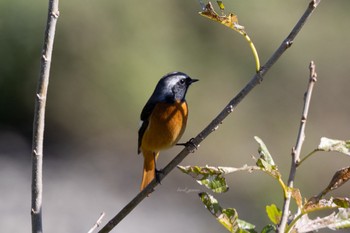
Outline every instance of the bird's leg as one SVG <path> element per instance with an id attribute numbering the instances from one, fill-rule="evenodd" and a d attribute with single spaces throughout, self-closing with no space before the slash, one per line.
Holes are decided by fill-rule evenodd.
<path id="1" fill-rule="evenodd" d="M 162 170 L 155 169 L 155 178 L 157 182 L 157 183 L 161 184 L 161 178 L 164 174 Z"/>
<path id="2" fill-rule="evenodd" d="M 156 164 L 156 157 L 155 159 L 155 178 L 157 182 L 157 183 L 161 184 L 161 176 L 163 175 L 163 171 L 162 170 L 158 170 Z"/>

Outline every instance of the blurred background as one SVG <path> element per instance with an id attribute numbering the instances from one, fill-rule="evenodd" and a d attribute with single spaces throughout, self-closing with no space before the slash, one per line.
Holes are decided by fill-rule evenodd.
<path id="1" fill-rule="evenodd" d="M 47 104 L 44 155 L 43 223 L 45 232 L 87 232 L 102 212 L 106 213 L 104 224 L 138 193 L 143 161 L 142 155 L 137 154 L 137 133 L 140 113 L 160 77 L 171 71 L 182 71 L 201 81 L 190 87 L 187 97 L 190 110 L 188 127 L 181 141 L 186 141 L 200 132 L 247 82 L 255 74 L 255 64 L 249 46 L 239 34 L 198 15 L 200 8 L 198 1 L 145 1 L 78 0 L 60 2 L 60 15 L 57 26 Z M 317 146 L 322 136 L 338 139 L 349 139 L 350 98 L 349 85 L 350 58 L 349 51 L 350 32 L 348 28 L 350 2 L 346 0 L 323 1 L 289 49 L 269 72 L 263 83 L 253 90 L 219 128 L 203 142 L 198 150 L 183 161 L 182 165 L 240 166 L 254 163 L 252 156 L 256 156 L 258 146 L 253 137 L 258 136 L 265 142 L 286 181 L 289 173 L 291 149 L 295 144 L 309 72 L 308 67 L 311 60 L 316 62 L 318 77 L 311 104 L 302 155 L 306 155 Z M 47 14 L 47 1 L 1 0 L 0 5 L 0 166 L 0 223 L 3 232 L 30 232 L 31 144 L 34 100 L 39 71 L 39 65 Z M 207 191 L 180 171 L 174 170 L 162 183 L 151 196 L 142 202 L 113 232 L 195 232 L 227 232 L 205 209 L 196 194 L 200 190 Z M 251 0 L 239 1 L 224 1 L 226 12 L 235 12 L 256 46 L 263 65 L 289 33 L 306 8 L 308 1 Z M 216 197 L 224 207 L 236 207 L 240 218 L 256 224 L 258 230 L 269 223 L 264 206 L 275 203 L 282 208 L 282 191 L 275 180 L 258 173 L 238 173 L 228 176 L 230 191 Z M 299 168 L 295 184 L 306 198 L 319 193 L 328 183 L 337 170 L 349 164 L 349 157 L 335 153 L 319 153 L 308 160 Z M 158 164 L 159 169 L 169 162 L 182 148 L 176 147 L 161 154 Z M 330 195 L 347 196 L 350 190 L 348 183 Z"/>

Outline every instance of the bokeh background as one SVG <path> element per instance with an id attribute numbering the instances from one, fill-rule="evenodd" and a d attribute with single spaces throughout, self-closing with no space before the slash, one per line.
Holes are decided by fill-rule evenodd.
<path id="1" fill-rule="evenodd" d="M 195 136 L 206 126 L 255 73 L 255 64 L 249 46 L 241 36 L 231 30 L 198 15 L 200 8 L 198 1 L 145 1 L 78 0 L 74 1 L 61 1 L 52 64 L 47 106 L 45 140 L 43 221 L 45 232 L 87 232 L 102 212 L 106 213 L 103 223 L 110 219 L 138 192 L 143 160 L 141 155 L 137 155 L 137 132 L 140 112 L 160 77 L 168 72 L 179 70 L 201 80 L 190 88 L 187 98 L 190 108 L 189 122 L 183 141 Z M 252 136 L 260 136 L 267 145 L 286 181 L 289 172 L 291 148 L 295 143 L 309 71 L 309 61 L 314 60 L 317 66 L 318 80 L 315 88 L 306 131 L 306 139 L 302 152 L 303 156 L 314 149 L 322 136 L 339 139 L 349 139 L 350 98 L 349 85 L 350 59 L 349 0 L 323 1 L 290 48 L 267 75 L 263 83 L 254 90 L 207 140 L 202 143 L 199 150 L 184 161 L 182 165 L 240 166 L 254 163 L 252 156 L 257 155 L 257 145 Z M 0 225 L 3 232 L 30 232 L 31 142 L 34 100 L 47 11 L 47 1 L 1 0 L 0 5 L 0 209 Z M 163 182 L 152 195 L 140 204 L 113 232 L 227 232 L 204 208 L 196 194 L 200 190 L 206 190 L 176 169 Z M 308 1 L 251 0 L 239 1 L 224 1 L 227 12 L 233 11 L 238 15 L 240 24 L 245 26 L 259 53 L 263 65 L 288 34 L 306 8 Z M 240 218 L 256 224 L 258 229 L 269 223 L 264 206 L 274 203 L 281 207 L 282 201 L 281 189 L 273 179 L 260 173 L 238 173 L 228 176 L 230 191 L 216 197 L 224 207 L 236 207 Z M 297 170 L 296 184 L 306 198 L 317 194 L 327 185 L 335 171 L 349 164 L 349 156 L 333 153 L 318 153 Z M 157 166 L 162 167 L 181 149 L 177 147 L 162 153 Z M 331 195 L 344 196 L 349 194 L 350 186 L 346 184 Z"/>

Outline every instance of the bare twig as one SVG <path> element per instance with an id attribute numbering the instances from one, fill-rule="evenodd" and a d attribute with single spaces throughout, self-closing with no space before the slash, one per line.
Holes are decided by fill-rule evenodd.
<path id="1" fill-rule="evenodd" d="M 317 80 L 317 75 L 315 71 L 315 65 L 312 60 L 309 67 L 310 71 L 308 87 L 304 97 L 304 105 L 298 134 L 297 138 L 296 145 L 292 150 L 292 157 L 291 168 L 288 181 L 288 187 L 293 188 L 296 171 L 300 158 L 300 153 L 305 137 L 305 130 L 308 113 L 312 94 L 313 89 L 314 85 Z M 286 197 L 285 197 L 281 220 L 278 230 L 278 232 L 284 232 L 285 230 L 288 218 L 291 199 L 292 194 L 291 189 L 288 189 Z"/>
<path id="2" fill-rule="evenodd" d="M 101 222 L 103 218 L 105 215 L 104 211 L 103 214 L 102 212 L 99 218 L 98 218 L 96 222 L 93 226 L 88 232 L 89 233 L 91 233 L 97 228 L 101 225 Z"/>
<path id="3" fill-rule="evenodd" d="M 40 74 L 37 87 L 36 96 L 34 116 L 33 129 L 32 156 L 32 205 L 31 209 L 32 223 L 32 232 L 40 233 L 43 232 L 42 225 L 42 175 L 43 153 L 44 127 L 45 121 L 45 110 L 48 86 L 52 53 L 57 19 L 59 15 L 58 6 L 58 0 L 49 0 L 47 23 L 44 38 L 44 43 L 42 53 L 40 69 Z"/>
<path id="4" fill-rule="evenodd" d="M 279 58 L 291 45 L 297 35 L 309 17 L 318 5 L 321 0 L 312 0 L 307 9 L 288 36 L 277 49 L 271 57 L 261 69 L 257 72 L 243 89 L 237 94 L 208 126 L 186 145 L 186 147 L 163 169 L 162 174 L 159 178 L 161 180 L 171 171 L 189 154 L 195 150 L 206 137 L 218 128 L 218 127 L 229 114 L 233 112 L 235 108 L 254 87 L 262 82 L 264 77 L 267 72 L 275 63 Z M 154 180 L 132 200 L 112 219 L 98 232 L 100 233 L 105 233 L 109 232 L 126 216 L 159 184 Z"/>

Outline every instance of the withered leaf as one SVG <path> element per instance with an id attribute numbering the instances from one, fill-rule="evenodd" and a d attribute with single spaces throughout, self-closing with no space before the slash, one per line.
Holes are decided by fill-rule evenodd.
<path id="1" fill-rule="evenodd" d="M 341 169 L 336 172 L 333 177 L 329 184 L 319 195 L 320 199 L 322 197 L 329 192 L 338 188 L 348 181 L 350 178 L 350 166 Z"/>

